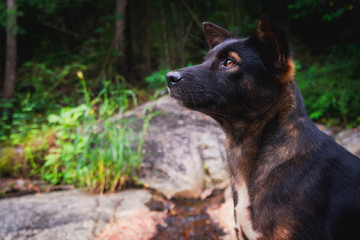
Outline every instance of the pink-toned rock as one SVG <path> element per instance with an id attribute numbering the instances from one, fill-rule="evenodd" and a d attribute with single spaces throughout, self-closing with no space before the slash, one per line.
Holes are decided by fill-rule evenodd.
<path id="1" fill-rule="evenodd" d="M 157 212 L 146 210 L 134 210 L 136 211 L 129 212 L 124 216 L 115 222 L 107 225 L 102 234 L 94 240 L 97 240 L 143 240 L 147 240 L 153 237 L 157 230 L 156 226 L 163 223 L 166 214 L 162 212 Z"/>

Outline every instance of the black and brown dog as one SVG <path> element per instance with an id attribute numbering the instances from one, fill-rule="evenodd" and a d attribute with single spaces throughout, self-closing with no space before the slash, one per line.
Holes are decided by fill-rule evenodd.
<path id="1" fill-rule="evenodd" d="M 166 76 L 170 95 L 185 107 L 202 112 L 212 117 L 220 124 L 226 135 L 228 163 L 233 193 L 237 238 L 242 239 L 297 239 L 302 240 L 329 239 L 360 239 L 360 160 L 340 146 L 334 140 L 317 129 L 307 115 L 301 94 L 294 80 L 294 65 L 290 48 L 286 35 L 267 16 L 262 16 L 259 22 L 254 35 L 248 38 L 238 39 L 232 38 L 228 31 L 212 23 L 203 23 L 203 30 L 210 49 L 202 64 L 170 72 Z"/>

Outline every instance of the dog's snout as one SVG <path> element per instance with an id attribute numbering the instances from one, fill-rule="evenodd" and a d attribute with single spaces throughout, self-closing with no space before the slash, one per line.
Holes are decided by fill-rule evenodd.
<path id="1" fill-rule="evenodd" d="M 181 72 L 176 71 L 172 71 L 166 74 L 166 78 L 168 85 L 172 85 L 177 83 L 181 81 L 182 77 L 183 76 L 179 73 Z"/>

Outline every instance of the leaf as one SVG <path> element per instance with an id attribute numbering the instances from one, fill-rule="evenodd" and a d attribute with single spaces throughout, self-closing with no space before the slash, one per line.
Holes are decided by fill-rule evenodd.
<path id="1" fill-rule="evenodd" d="M 55 114 L 50 114 L 48 117 L 48 122 L 51 123 L 60 123 L 62 119 L 57 115 Z"/>
<path id="2" fill-rule="evenodd" d="M 74 145 L 72 143 L 66 142 L 68 143 L 65 143 L 62 147 L 65 152 L 71 154 L 73 154 L 75 151 Z"/>
<path id="3" fill-rule="evenodd" d="M 57 160 L 59 159 L 60 155 L 59 153 L 51 153 L 53 154 L 49 154 L 45 156 L 45 159 L 46 161 L 43 166 L 45 167 L 47 166 L 54 165 Z"/>

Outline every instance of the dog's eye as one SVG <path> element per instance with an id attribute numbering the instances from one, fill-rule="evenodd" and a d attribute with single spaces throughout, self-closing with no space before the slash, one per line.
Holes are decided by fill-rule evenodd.
<path id="1" fill-rule="evenodd" d="M 230 59 L 226 59 L 225 64 L 224 62 L 225 67 L 230 67 L 234 65 L 235 63 Z"/>

